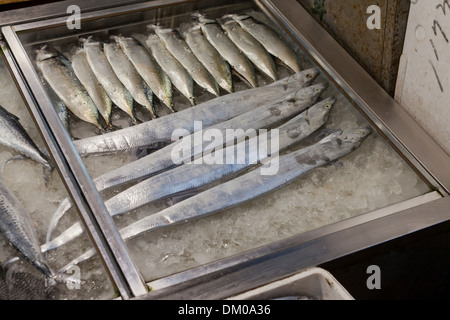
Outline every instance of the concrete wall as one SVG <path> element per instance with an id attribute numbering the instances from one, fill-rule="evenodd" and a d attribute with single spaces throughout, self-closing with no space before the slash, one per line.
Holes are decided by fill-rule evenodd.
<path id="1" fill-rule="evenodd" d="M 311 13 L 372 76 L 390 95 L 394 95 L 399 60 L 402 52 L 410 1 L 406 0 L 297 0 Z M 372 5 L 378 5 L 381 10 L 381 28 L 370 30 L 367 26 L 367 21 L 371 15 L 367 13 L 367 8 Z M 321 3 L 326 11 L 320 20 Z"/>

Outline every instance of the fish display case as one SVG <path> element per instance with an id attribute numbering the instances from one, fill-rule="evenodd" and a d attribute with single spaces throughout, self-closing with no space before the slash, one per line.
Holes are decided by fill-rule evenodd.
<path id="1" fill-rule="evenodd" d="M 81 235 L 75 239 L 46 248 L 46 256 L 51 267 L 67 274 L 71 266 L 77 266 L 82 280 L 99 274 L 107 276 L 84 294 L 73 289 L 69 294 L 82 299 L 91 296 L 128 299 L 224 299 L 295 274 L 300 271 L 449 220 L 450 158 L 442 149 L 351 57 L 295 0 L 200 1 L 147 1 L 80 12 L 80 28 L 70 27 L 64 3 L 53 7 L 54 12 L 26 21 L 12 22 L 2 26 L 3 52 L 8 66 L 62 179 L 57 188 L 58 196 L 52 197 L 52 208 L 47 207 L 41 228 L 53 231 L 41 243 L 56 239 L 77 222 Z M 38 52 L 45 46 L 55 48 L 71 63 L 74 50 L 94 39 L 102 43 L 111 43 L 115 38 L 148 36 L 148 26 L 177 29 L 181 34 L 191 26 L 193 14 L 200 12 L 214 21 L 228 14 L 245 15 L 275 31 L 296 54 L 301 70 L 293 71 L 286 60 L 274 58 L 278 81 L 274 80 L 255 67 L 256 88 L 234 67 L 232 78 L 235 92 L 229 93 L 220 87 L 219 98 L 196 83 L 193 88 L 195 107 L 177 88 L 173 90 L 173 112 L 155 95 L 152 100 L 158 119 L 153 119 L 152 111 L 135 102 L 134 111 L 139 123 L 135 125 L 130 116 L 114 104 L 112 108 L 110 133 L 78 119 L 72 113 L 67 124 L 58 112 L 59 99 L 48 80 L 53 74 L 45 76 L 39 66 Z M 194 121 L 202 121 L 205 126 L 213 126 L 233 118 L 250 114 L 242 110 L 233 115 L 232 110 L 271 107 L 300 75 L 309 77 L 300 84 L 295 84 L 291 94 L 326 84 L 320 91 L 320 100 L 331 101 L 329 115 L 324 126 L 302 141 L 283 150 L 280 159 L 287 159 L 332 132 L 370 127 L 370 135 L 351 153 L 334 159 L 328 154 L 304 161 L 318 166 L 300 175 L 300 166 L 287 183 L 275 181 L 277 173 L 265 185 L 275 185 L 270 191 L 248 197 L 245 183 L 232 194 L 245 193 L 243 202 L 231 197 L 215 210 L 200 205 L 216 194 L 207 192 L 244 178 L 256 170 L 218 179 L 198 189 L 172 193 L 128 207 L 140 194 L 157 193 L 150 188 L 162 174 L 176 170 L 169 166 L 160 172 L 151 172 L 153 162 L 142 162 L 158 154 L 169 155 L 172 129 L 184 129 L 195 134 Z M 197 120 L 195 111 L 215 105 L 221 99 L 227 103 L 220 109 Z M 134 224 L 162 213 L 164 223 L 130 228 Z M 120 199 L 120 214 L 112 215 L 112 199 Z M 255 129 L 273 129 L 280 123 L 272 122 Z M 113 187 L 106 188 L 100 184 L 108 176 Z M 141 162 L 147 164 L 143 174 L 134 165 Z M 166 131 L 170 134 L 164 138 L 151 139 Z M 271 108 L 271 116 L 278 116 L 280 111 Z M 153 136 L 143 129 L 154 126 Z M 189 127 L 179 126 L 184 117 Z M 187 172 L 174 177 L 181 181 Z M 280 170 L 289 165 L 282 160 Z M 133 144 L 136 137 L 145 142 Z M 271 93 L 278 84 L 280 89 Z"/>

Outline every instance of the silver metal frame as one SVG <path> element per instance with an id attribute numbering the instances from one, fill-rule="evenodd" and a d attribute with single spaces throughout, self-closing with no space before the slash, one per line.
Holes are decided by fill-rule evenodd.
<path id="1" fill-rule="evenodd" d="M 81 159 L 75 150 L 44 90 L 29 58 L 17 36 L 16 32 L 53 25 L 65 25 L 66 18 L 56 13 L 47 13 L 55 19 L 42 21 L 36 18 L 33 22 L 18 25 L 13 23 L 1 29 L 12 53 L 7 59 L 13 74 L 47 145 L 52 154 L 89 234 L 122 298 L 157 299 L 222 299 L 293 274 L 304 268 L 311 267 L 366 248 L 450 220 L 450 158 L 408 114 L 362 68 L 295 0 L 253 0 L 261 9 L 287 31 L 305 50 L 317 64 L 391 144 L 436 191 L 400 204 L 330 225 L 244 253 L 148 283 L 153 292 L 148 293 L 138 271 L 134 265 Z M 192 4 L 200 1 L 172 0 L 168 1 L 154 1 L 111 8 L 82 14 L 83 21 L 105 16 L 111 16 L 186 3 Z"/>

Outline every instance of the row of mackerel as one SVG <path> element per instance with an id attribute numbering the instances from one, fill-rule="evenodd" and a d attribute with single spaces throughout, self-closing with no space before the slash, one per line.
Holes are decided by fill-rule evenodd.
<path id="1" fill-rule="evenodd" d="M 275 191 L 285 186 L 314 169 L 331 163 L 347 155 L 356 150 L 372 131 L 370 128 L 356 128 L 342 131 L 338 130 L 312 145 L 279 157 L 279 172 L 275 175 L 262 176 L 259 170 L 253 170 L 236 178 L 200 193 L 159 212 L 139 220 L 118 231 L 125 241 L 166 226 L 183 223 L 217 213 Z M 73 260 L 60 270 L 63 272 L 72 266 L 80 263 L 95 255 L 96 251 L 92 248 Z"/>
<path id="2" fill-rule="evenodd" d="M 325 84 L 314 85 L 298 90 L 281 101 L 271 104 L 257 107 L 226 121 L 214 125 L 208 128 L 220 130 L 224 137 L 227 130 L 232 129 L 240 129 L 243 136 L 245 130 L 267 128 L 282 122 L 302 112 L 311 106 L 328 86 Z M 112 187 L 121 185 L 141 179 L 160 173 L 175 166 L 172 155 L 175 150 L 179 149 L 179 145 L 183 143 L 183 141 L 171 144 L 147 156 L 95 179 L 94 183 L 98 190 L 102 191 Z M 47 242 L 51 240 L 51 235 L 59 220 L 71 207 L 70 201 L 66 199 L 60 205 L 52 218 L 47 235 Z M 226 139 L 217 144 L 201 141 L 199 145 L 191 146 L 191 150 L 185 155 L 186 159 L 194 157 L 203 152 L 208 148 L 218 147 L 224 143 L 231 142 Z"/>
<path id="3" fill-rule="evenodd" d="M 105 202 L 108 212 L 113 216 L 125 213 L 162 198 L 193 189 L 199 188 L 237 173 L 257 164 L 250 160 L 254 158 L 261 163 L 301 141 L 323 126 L 327 122 L 331 108 L 335 101 L 332 97 L 318 103 L 286 123 L 277 128 L 279 132 L 278 141 L 278 149 L 265 155 L 260 155 L 254 150 L 245 153 L 245 161 L 238 163 L 224 164 L 203 164 L 191 165 L 185 164 L 150 178 L 122 192 Z M 56 248 L 64 244 L 82 234 L 83 229 L 80 221 L 47 244 L 46 250 Z M 242 141 L 236 145 L 228 146 L 222 150 L 224 158 L 230 153 L 235 153 L 235 149 L 247 150 L 249 141 Z M 266 135 L 260 139 L 260 144 L 269 145 L 271 138 Z M 214 151 L 219 152 L 219 148 Z"/>

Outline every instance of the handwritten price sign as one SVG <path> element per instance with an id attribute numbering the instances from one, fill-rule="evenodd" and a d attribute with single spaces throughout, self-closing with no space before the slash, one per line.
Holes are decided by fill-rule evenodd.
<path id="1" fill-rule="evenodd" d="M 403 54 L 400 65 L 396 94 L 396 99 L 437 142 L 450 154 L 450 141 L 448 137 L 450 133 L 450 105 L 447 101 L 450 101 L 450 0 L 431 0 L 425 1 L 411 0 L 411 7 Z"/>

